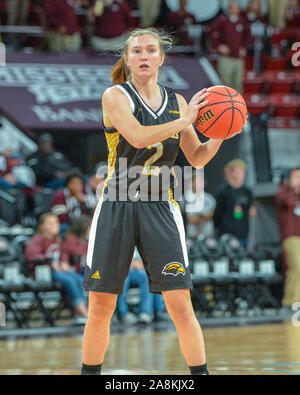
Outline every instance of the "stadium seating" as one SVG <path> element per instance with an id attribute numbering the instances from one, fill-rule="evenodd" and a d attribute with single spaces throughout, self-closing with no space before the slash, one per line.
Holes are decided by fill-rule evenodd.
<path id="1" fill-rule="evenodd" d="M 261 74 L 257 73 L 253 71 L 249 71 L 245 73 L 243 87 L 244 85 L 244 90 L 247 94 L 260 93 L 262 92 L 264 81 L 264 76 Z"/>
<path id="2" fill-rule="evenodd" d="M 6 310 L 12 314 L 13 319 L 18 327 L 30 327 L 33 313 L 38 316 L 42 326 L 45 324 L 52 326 L 56 325 L 56 321 L 60 318 L 63 312 L 68 317 L 73 317 L 73 310 L 60 284 L 52 281 L 50 266 L 45 261 L 31 262 L 26 262 L 24 255 L 26 241 L 32 236 L 34 230 L 17 226 L 13 227 L 4 227 L 0 228 L 0 290 L 1 300 L 6 304 Z"/>
<path id="3" fill-rule="evenodd" d="M 267 308 L 277 309 L 281 305 L 277 294 L 274 295 L 272 287 L 280 285 L 282 279 L 278 263 L 280 259 L 280 248 L 276 246 L 258 246 L 253 255 L 247 252 L 236 237 L 232 235 L 224 235 L 218 239 L 210 237 L 199 236 L 192 247 L 189 254 L 192 270 L 192 277 L 195 287 L 192 295 L 193 299 L 200 309 L 210 315 L 223 314 L 240 315 Z"/>
<path id="4" fill-rule="evenodd" d="M 270 56 L 266 56 L 264 59 L 264 70 L 267 71 L 283 71 L 285 70 L 288 63 L 289 58 L 285 55 L 286 56 L 276 56 L 278 57 Z"/>
<path id="5" fill-rule="evenodd" d="M 298 95 L 292 94 L 272 94 L 269 96 L 270 108 L 270 115 L 275 117 L 279 117 L 293 119 L 297 119 L 299 114 L 300 104 L 300 100 Z"/>
<path id="6" fill-rule="evenodd" d="M 263 77 L 265 86 L 265 90 L 268 94 L 277 93 L 292 93 L 295 81 L 295 75 L 293 72 L 283 71 L 267 71 L 269 72 L 265 72 Z"/>
<path id="7" fill-rule="evenodd" d="M 263 94 L 251 94 L 245 93 L 244 96 L 245 101 L 247 105 L 248 111 L 251 115 L 256 115 L 261 114 L 265 112 L 268 112 L 269 108 L 269 99 L 267 95 Z"/>

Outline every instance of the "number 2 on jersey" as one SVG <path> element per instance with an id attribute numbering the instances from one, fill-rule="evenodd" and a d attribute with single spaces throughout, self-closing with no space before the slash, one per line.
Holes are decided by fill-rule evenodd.
<path id="1" fill-rule="evenodd" d="M 151 149 L 155 148 L 156 152 L 146 161 L 145 160 L 144 167 L 142 173 L 143 175 L 154 176 L 158 176 L 160 172 L 160 167 L 158 166 L 153 166 L 153 164 L 161 158 L 163 154 L 163 144 L 161 143 L 157 143 L 146 147 L 147 149 Z"/>

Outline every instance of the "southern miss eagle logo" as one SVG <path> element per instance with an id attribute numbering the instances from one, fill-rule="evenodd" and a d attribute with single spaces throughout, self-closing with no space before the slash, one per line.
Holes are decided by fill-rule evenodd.
<path id="1" fill-rule="evenodd" d="M 181 263 L 177 262 L 171 262 L 164 267 L 162 271 L 162 274 L 167 275 L 171 275 L 176 276 L 180 274 L 185 275 L 185 269 L 183 265 Z"/>

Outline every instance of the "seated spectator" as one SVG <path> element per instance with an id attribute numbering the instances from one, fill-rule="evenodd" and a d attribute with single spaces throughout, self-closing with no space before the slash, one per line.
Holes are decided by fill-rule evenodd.
<path id="1" fill-rule="evenodd" d="M 82 277 L 78 274 L 71 271 L 67 253 L 63 253 L 63 247 L 61 239 L 59 237 L 59 223 L 57 217 L 51 213 L 47 213 L 42 215 L 39 221 L 38 229 L 35 235 L 28 243 L 25 250 L 25 257 L 29 262 L 40 261 L 44 261 L 51 266 L 52 276 L 53 281 L 61 283 L 74 309 L 76 316 L 75 323 L 84 323 L 87 316 L 87 308 L 84 302 L 84 293 L 82 283 Z"/>
<path id="2" fill-rule="evenodd" d="M 94 170 L 90 177 L 88 179 L 85 185 L 86 197 L 86 203 L 89 208 L 94 209 L 95 209 L 96 206 L 101 196 L 102 189 L 103 187 L 107 172 L 107 165 L 105 162 L 101 162 L 96 165 Z"/>
<path id="3" fill-rule="evenodd" d="M 29 169 L 23 165 L 24 161 L 21 157 L 12 154 L 11 150 L 7 150 L 0 153 L 0 188 L 5 189 L 18 188 L 29 187 L 33 186 L 34 182 L 35 181 L 31 178 L 35 176 L 31 174 L 22 174 L 17 170 L 22 167 L 25 172 Z"/>
<path id="4" fill-rule="evenodd" d="M 187 237 L 191 239 L 195 239 L 198 235 L 202 234 L 208 236 L 214 235 L 214 227 L 212 219 L 214 211 L 216 205 L 216 201 L 214 197 L 210 194 L 204 191 L 204 183 L 203 174 L 199 174 L 195 173 L 192 178 L 191 184 L 190 188 L 186 191 L 185 196 L 185 210 L 187 222 Z"/>
<path id="5" fill-rule="evenodd" d="M 219 191 L 216 198 L 216 206 L 213 218 L 216 231 L 218 231 L 219 235 L 226 234 L 231 234 L 237 237 L 245 247 L 248 241 L 249 227 L 249 217 L 254 217 L 256 214 L 256 208 L 253 204 L 252 192 L 244 184 L 246 172 L 246 165 L 244 161 L 240 160 L 234 160 L 225 165 L 225 173 L 226 183 Z"/>
<path id="6" fill-rule="evenodd" d="M 56 189 L 62 188 L 65 183 L 64 179 L 69 172 L 76 168 L 65 158 L 63 154 L 55 150 L 53 146 L 53 140 L 51 134 L 42 134 L 38 140 L 38 150 L 27 157 L 27 165 L 32 168 L 36 176 L 37 185 L 47 188 Z"/>
<path id="7" fill-rule="evenodd" d="M 282 183 L 279 188 L 278 192 L 276 196 L 276 201 L 278 209 L 281 238 L 283 249 L 287 263 L 287 270 L 286 274 L 284 296 L 282 304 L 286 306 L 291 306 L 295 303 L 300 301 L 300 168 L 291 170 L 288 183 Z"/>
<path id="8" fill-rule="evenodd" d="M 240 14 L 240 7 L 238 1 L 231 1 L 228 7 L 229 15 L 221 15 L 210 25 L 209 33 L 212 49 L 216 49 L 219 53 L 218 62 L 218 72 L 223 83 L 223 84 L 231 87 L 242 93 L 244 69 L 244 59 L 247 54 L 247 47 L 250 41 L 250 34 L 249 27 L 244 18 Z"/>
<path id="9" fill-rule="evenodd" d="M 75 172 L 68 175 L 65 180 L 66 185 L 64 189 L 57 191 L 54 195 L 52 199 L 51 206 L 51 212 L 56 215 L 57 215 L 61 226 L 61 231 L 62 233 L 66 231 L 70 225 L 72 218 L 78 218 L 83 215 L 90 215 L 93 210 L 87 207 L 86 202 L 86 194 L 85 194 L 83 178 L 79 172 Z"/>
<path id="10" fill-rule="evenodd" d="M 176 12 L 170 12 L 168 16 L 168 27 L 174 32 L 176 39 L 176 45 L 191 45 L 193 44 L 189 37 L 188 27 L 193 24 L 197 24 L 197 21 L 193 14 L 187 12 L 186 10 L 187 0 L 180 0 L 180 9 Z"/>
<path id="11" fill-rule="evenodd" d="M 152 321 L 153 305 L 153 300 L 152 295 L 149 290 L 148 278 L 144 268 L 142 260 L 136 248 L 127 279 L 126 278 L 124 285 L 123 294 L 118 296 L 117 305 L 118 313 L 120 318 L 123 323 L 128 324 L 133 324 L 139 322 L 148 324 Z M 138 286 L 140 290 L 139 316 L 137 317 L 132 313 L 129 310 L 126 298 L 128 289 L 131 287 L 129 286 Z"/>
<path id="12" fill-rule="evenodd" d="M 94 34 L 90 41 L 94 50 L 103 50 L 116 49 L 124 43 L 126 39 L 126 33 L 129 31 L 133 24 L 131 16 L 131 10 L 128 4 L 113 0 L 95 0 L 94 4 L 90 11 L 90 20 L 94 25 Z"/>
<path id="13" fill-rule="evenodd" d="M 86 262 L 86 258 L 88 246 L 88 240 L 90 229 L 91 222 L 91 218 L 87 216 L 82 216 L 78 218 L 73 218 L 70 227 L 67 232 L 63 244 L 63 249 L 65 253 L 67 253 L 70 259 L 70 262 L 75 265 L 76 271 L 82 275 L 84 274 L 84 267 Z"/>
<path id="14" fill-rule="evenodd" d="M 76 3 L 81 2 L 80 0 L 44 0 L 44 13 L 47 32 L 46 33 L 46 40 L 48 47 L 51 52 L 74 51 L 78 51 L 81 47 L 82 40 L 81 37 L 79 23 L 75 10 Z"/>

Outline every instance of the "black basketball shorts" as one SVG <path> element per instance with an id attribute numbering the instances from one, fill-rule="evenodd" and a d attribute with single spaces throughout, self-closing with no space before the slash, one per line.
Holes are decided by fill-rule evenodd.
<path id="1" fill-rule="evenodd" d="M 182 217 L 178 203 L 174 201 L 152 202 L 127 202 L 100 200 L 95 211 L 91 227 L 84 278 L 84 287 L 86 291 L 91 291 L 122 294 L 124 282 L 127 276 L 133 256 L 136 245 L 142 258 L 148 278 L 151 293 L 158 293 L 169 290 L 192 288 L 187 251 L 185 240 L 185 231 Z"/>

